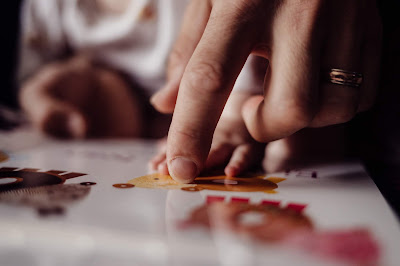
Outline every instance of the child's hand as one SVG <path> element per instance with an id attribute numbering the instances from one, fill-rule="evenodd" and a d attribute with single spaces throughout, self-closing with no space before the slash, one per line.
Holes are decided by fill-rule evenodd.
<path id="1" fill-rule="evenodd" d="M 263 157 L 265 145 L 257 142 L 253 140 L 242 123 L 238 123 L 237 121 L 230 121 L 227 119 L 222 118 L 215 131 L 210 153 L 207 160 L 205 170 L 225 166 L 224 171 L 226 176 L 237 176 L 243 173 L 250 168 L 260 163 Z M 159 152 L 150 162 L 150 167 L 152 170 L 156 170 L 163 174 L 169 174 L 169 173 L 166 161 L 166 151 L 165 153 L 166 138 L 160 143 Z"/>
<path id="2" fill-rule="evenodd" d="M 26 111 L 35 127 L 48 134 L 56 137 L 67 138 L 100 137 L 136 137 L 141 134 L 142 126 L 142 114 L 140 100 L 133 97 L 127 84 L 116 72 L 93 65 L 85 58 L 76 57 L 72 59 L 47 65 L 23 84 L 20 93 L 20 100 L 22 108 Z"/>
<path id="3" fill-rule="evenodd" d="M 250 95 L 243 93 L 233 92 L 227 104 L 215 131 L 211 148 L 208 158 L 206 162 L 205 170 L 225 166 L 224 171 L 227 176 L 236 176 L 241 174 L 256 164 L 261 163 L 264 153 L 265 144 L 259 143 L 252 139 L 245 126 L 240 113 L 242 104 Z M 166 140 L 163 140 L 160 145 L 159 152 L 150 162 L 150 168 L 158 171 L 163 174 L 169 174 L 166 159 Z"/>
<path id="4" fill-rule="evenodd" d="M 227 176 L 236 176 L 241 174 L 250 168 L 260 163 L 264 155 L 265 144 L 256 142 L 250 135 L 247 130 L 243 121 L 236 119 L 238 120 L 229 119 L 225 117 L 222 117 L 218 124 L 215 132 L 209 156 L 206 162 L 206 169 L 214 168 L 219 166 L 226 165 L 224 171 Z"/>

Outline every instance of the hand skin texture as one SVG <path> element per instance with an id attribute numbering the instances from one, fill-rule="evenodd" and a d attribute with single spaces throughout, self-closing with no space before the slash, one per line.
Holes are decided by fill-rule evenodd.
<path id="1" fill-rule="evenodd" d="M 214 131 L 232 88 L 249 54 L 255 54 L 269 59 L 269 68 L 265 74 L 264 95 L 254 96 L 247 100 L 242 109 L 242 115 L 248 130 L 254 139 L 261 142 L 268 142 L 287 137 L 303 128 L 310 127 L 320 127 L 347 122 L 353 118 L 357 113 L 368 109 L 373 105 L 377 88 L 380 57 L 381 33 L 381 24 L 375 0 L 270 0 L 193 0 L 187 8 L 180 34 L 170 57 L 168 69 L 168 83 L 152 99 L 153 105 L 162 112 L 174 112 L 169 132 L 166 151 L 168 170 L 174 179 L 181 182 L 191 182 L 203 169 L 210 150 Z M 363 85 L 359 88 L 331 84 L 324 81 L 323 71 L 332 68 L 336 68 L 363 73 Z"/>
<path id="2" fill-rule="evenodd" d="M 223 166 L 224 174 L 231 177 L 241 175 L 251 168 L 260 164 L 264 154 L 265 144 L 257 142 L 252 138 L 246 128 L 243 120 L 240 114 L 241 107 L 246 100 L 252 95 L 246 92 L 233 92 L 230 96 L 219 121 L 214 134 L 210 152 L 207 159 L 204 170 L 219 170 Z M 157 154 L 150 160 L 149 167 L 152 170 L 156 170 L 165 175 L 169 174 L 166 158 L 166 140 L 164 139 L 161 143 Z"/>

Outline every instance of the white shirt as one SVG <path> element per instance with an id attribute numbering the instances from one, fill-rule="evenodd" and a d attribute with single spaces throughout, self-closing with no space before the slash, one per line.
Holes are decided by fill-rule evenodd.
<path id="1" fill-rule="evenodd" d="M 94 0 L 25 0 L 23 5 L 21 19 L 21 44 L 18 76 L 19 81 L 24 80 L 45 64 L 65 57 L 70 52 L 87 54 L 96 61 L 107 65 L 123 72 L 146 90 L 149 96 L 164 85 L 166 64 L 170 50 L 179 31 L 184 11 L 189 0 L 131 0 L 129 6 L 122 14 L 102 13 L 93 6 Z M 244 89 L 258 92 L 262 90 L 262 81 L 256 80 L 252 71 L 242 71 L 235 86 L 239 90 Z"/>

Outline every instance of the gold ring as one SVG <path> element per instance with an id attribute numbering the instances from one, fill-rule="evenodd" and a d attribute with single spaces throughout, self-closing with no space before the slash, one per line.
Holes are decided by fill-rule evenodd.
<path id="1" fill-rule="evenodd" d="M 340 69 L 336 69 L 334 68 L 329 70 L 327 77 L 329 82 L 335 84 L 353 87 L 359 88 L 362 83 L 363 79 L 363 75 L 361 73 L 348 71 Z"/>

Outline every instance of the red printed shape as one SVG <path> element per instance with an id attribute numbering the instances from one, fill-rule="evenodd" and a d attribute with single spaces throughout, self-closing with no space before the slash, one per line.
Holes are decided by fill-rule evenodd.
<path id="1" fill-rule="evenodd" d="M 54 170 L 50 170 L 45 173 L 48 173 L 58 175 L 66 172 L 67 171 Z"/>
<path id="2" fill-rule="evenodd" d="M 206 203 L 209 204 L 216 202 L 220 202 L 224 201 L 225 197 L 221 196 L 207 196 L 207 198 Z"/>
<path id="3" fill-rule="evenodd" d="M 1 169 L 0 167 L 0 171 L 3 172 L 13 171 L 19 168 L 11 167 L 2 167 Z"/>
<path id="4" fill-rule="evenodd" d="M 62 177 L 65 177 L 63 178 L 68 179 L 82 176 L 87 175 L 83 173 L 69 172 L 71 173 L 63 174 Z"/>
<path id="5" fill-rule="evenodd" d="M 290 209 L 295 211 L 299 213 L 300 213 L 305 209 L 307 205 L 294 203 L 290 203 L 287 205 L 287 209 Z"/>
<path id="6" fill-rule="evenodd" d="M 261 205 L 270 205 L 278 207 L 280 205 L 280 201 L 273 201 L 267 200 L 263 200 L 261 203 Z"/>
<path id="7" fill-rule="evenodd" d="M 41 169 L 33 168 L 22 168 L 24 169 L 20 169 L 19 171 L 34 172 L 36 172 L 40 170 Z"/>
<path id="8" fill-rule="evenodd" d="M 249 199 L 247 198 L 232 197 L 231 200 L 232 203 L 249 203 Z"/>

